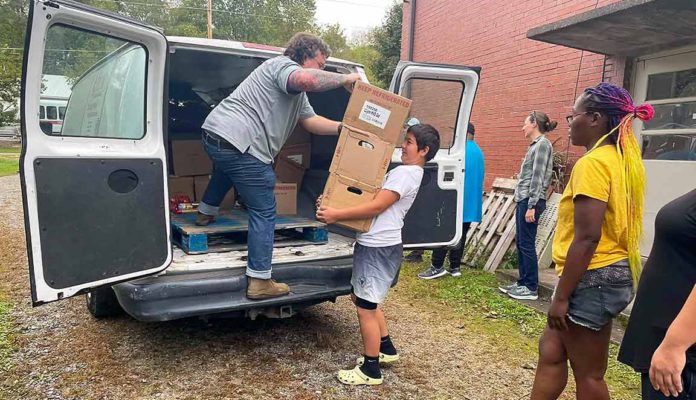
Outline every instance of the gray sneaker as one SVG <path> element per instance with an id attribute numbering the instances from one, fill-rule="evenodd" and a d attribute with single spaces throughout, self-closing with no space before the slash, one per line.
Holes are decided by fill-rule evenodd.
<path id="1" fill-rule="evenodd" d="M 447 272 L 444 267 L 437 268 L 431 265 L 429 268 L 422 272 L 418 274 L 418 277 L 422 279 L 433 279 L 441 277 L 447 274 Z"/>
<path id="2" fill-rule="evenodd" d="M 517 281 L 512 283 L 504 286 L 497 287 L 500 291 L 501 292 L 506 294 L 510 291 L 518 287 Z"/>
<path id="3" fill-rule="evenodd" d="M 526 286 L 519 286 L 509 291 L 508 291 L 507 295 L 515 299 L 522 300 L 538 300 L 538 292 L 529 290 Z"/>

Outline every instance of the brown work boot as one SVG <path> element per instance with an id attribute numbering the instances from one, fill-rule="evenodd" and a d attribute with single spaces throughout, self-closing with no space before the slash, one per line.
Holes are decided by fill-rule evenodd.
<path id="1" fill-rule="evenodd" d="M 258 300 L 283 296 L 289 294 L 289 286 L 284 283 L 278 283 L 271 279 L 262 279 L 247 277 L 247 296 L 249 299 Z"/>
<path id="2" fill-rule="evenodd" d="M 195 222 L 196 225 L 201 226 L 206 226 L 215 221 L 215 216 L 212 216 L 204 214 L 200 212 L 198 212 Z"/>

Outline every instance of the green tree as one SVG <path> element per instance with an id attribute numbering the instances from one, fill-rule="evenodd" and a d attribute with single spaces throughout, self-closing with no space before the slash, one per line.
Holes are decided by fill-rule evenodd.
<path id="1" fill-rule="evenodd" d="M 21 80 L 22 54 L 24 32 L 26 25 L 28 6 L 27 0 L 0 0 L 0 120 L 0 127 L 11 123 L 16 122 L 17 103 L 19 96 Z"/>
<path id="2" fill-rule="evenodd" d="M 320 28 L 318 34 L 324 42 L 326 42 L 331 50 L 331 55 L 340 58 L 346 58 L 345 55 L 350 48 L 347 41 L 344 30 L 338 23 L 324 26 Z"/>
<path id="3" fill-rule="evenodd" d="M 316 8 L 314 0 L 214 0 L 213 4 L 213 37 L 217 39 L 234 40 L 280 46 L 284 45 L 293 34 L 299 31 L 310 31 L 315 29 L 314 22 L 314 15 Z M 205 37 L 207 30 L 207 0 L 183 0 L 179 5 L 171 8 L 169 21 L 163 25 L 166 34 L 175 35 Z"/>
<path id="4" fill-rule="evenodd" d="M 377 79 L 377 84 L 385 88 L 390 82 L 391 78 L 400 59 L 401 52 L 402 20 L 403 11 L 401 3 L 394 3 L 387 13 L 381 26 L 377 28 L 373 31 L 373 35 L 374 45 L 380 56 L 373 64 L 373 72 Z"/>

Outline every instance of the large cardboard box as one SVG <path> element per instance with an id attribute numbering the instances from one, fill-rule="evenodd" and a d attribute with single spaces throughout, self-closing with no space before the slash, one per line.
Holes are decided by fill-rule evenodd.
<path id="1" fill-rule="evenodd" d="M 183 195 L 189 197 L 190 201 L 195 201 L 194 181 L 194 177 L 183 177 L 169 176 L 168 179 L 168 187 L 169 197 L 179 196 Z"/>
<path id="2" fill-rule="evenodd" d="M 383 141 L 375 135 L 346 126 L 341 132 L 330 169 L 330 172 L 356 180 L 375 187 L 381 186 L 385 174 L 388 168 L 394 149 L 396 145 Z"/>
<path id="3" fill-rule="evenodd" d="M 277 183 L 275 186 L 274 191 L 276 202 L 276 215 L 297 215 L 297 185 L 293 183 Z"/>
<path id="4" fill-rule="evenodd" d="M 305 171 L 305 168 L 291 159 L 283 158 L 278 158 L 274 166 L 274 170 L 276 175 L 276 181 L 284 183 L 292 183 L 296 184 L 298 188 L 301 187 Z"/>
<path id="5" fill-rule="evenodd" d="M 338 208 L 345 208 L 364 204 L 374 199 L 380 189 L 337 174 L 330 174 L 322 198 L 322 205 Z M 342 221 L 335 224 L 358 232 L 367 232 L 371 228 L 373 221 L 372 217 L 369 219 Z"/>
<path id="6" fill-rule="evenodd" d="M 205 192 L 210 180 L 210 175 L 194 176 L 195 202 L 201 202 Z M 219 206 L 221 211 L 226 211 L 230 210 L 234 207 L 235 203 L 235 192 L 233 187 L 228 192 Z"/>
<path id="7" fill-rule="evenodd" d="M 209 174 L 212 170 L 212 162 L 205 151 L 201 140 L 175 140 L 171 142 L 171 154 L 173 174 L 180 177 L 187 176 L 204 175 Z"/>
<path id="8" fill-rule="evenodd" d="M 330 169 L 330 175 L 323 192 L 322 205 L 340 208 L 350 207 L 366 203 L 374 199 L 381 186 L 395 146 L 402 134 L 404 123 L 410 111 L 411 100 L 362 82 L 357 82 L 353 90 L 343 121 L 344 128 L 341 133 Z M 360 232 L 367 232 L 372 227 L 372 219 L 355 221 L 346 221 L 336 224 Z"/>
<path id="9" fill-rule="evenodd" d="M 402 132 L 403 126 L 410 112 L 411 100 L 371 85 L 358 81 L 354 87 L 343 121 L 344 125 L 374 134 L 386 142 L 396 144 Z"/>

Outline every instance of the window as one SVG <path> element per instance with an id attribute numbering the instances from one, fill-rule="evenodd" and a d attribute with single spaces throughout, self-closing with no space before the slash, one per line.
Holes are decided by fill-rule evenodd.
<path id="1" fill-rule="evenodd" d="M 642 139 L 643 158 L 658 160 L 696 160 L 696 68 L 669 72 L 663 72 L 647 75 L 647 93 L 646 100 L 653 105 L 655 112 L 653 119 L 643 124 Z"/>
<path id="2" fill-rule="evenodd" d="M 64 120 L 65 117 L 66 107 L 60 107 L 58 108 L 59 114 L 59 118 L 60 120 Z"/>
<path id="3" fill-rule="evenodd" d="M 40 120 L 44 120 L 45 118 L 45 108 L 44 106 L 40 106 L 39 113 L 40 114 L 39 117 Z"/>
<path id="4" fill-rule="evenodd" d="M 460 102 L 463 95 L 464 87 L 463 82 L 414 78 L 407 80 L 404 94 L 413 100 L 410 116 L 416 118 L 421 122 L 433 125 L 439 131 L 441 143 L 440 148 L 450 148 L 454 142 Z"/>
<path id="5" fill-rule="evenodd" d="M 56 120 L 57 118 L 57 107 L 55 106 L 48 106 L 46 107 L 46 111 L 47 119 L 50 120 Z"/>
<path id="6" fill-rule="evenodd" d="M 141 139 L 145 133 L 145 84 L 147 68 L 147 56 L 145 48 L 138 44 L 91 32 L 76 29 L 61 25 L 55 25 L 49 28 L 46 41 L 43 69 L 42 95 L 70 99 L 60 112 L 54 105 L 52 119 L 57 119 L 59 114 L 65 120 L 61 132 L 51 133 L 65 136 L 88 137 L 99 137 L 123 139 Z"/>

